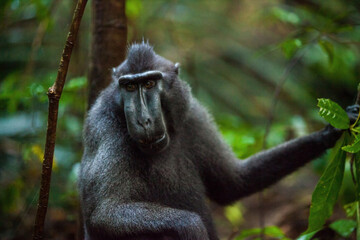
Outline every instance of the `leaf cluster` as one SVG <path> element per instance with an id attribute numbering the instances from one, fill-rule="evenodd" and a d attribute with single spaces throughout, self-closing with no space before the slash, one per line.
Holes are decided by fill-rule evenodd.
<path id="1" fill-rule="evenodd" d="M 350 219 L 339 220 L 333 223 L 329 226 L 340 235 L 348 238 L 355 228 L 359 229 L 360 225 L 359 219 L 360 173 L 360 140 L 358 123 L 359 117 L 352 125 L 345 110 L 341 108 L 338 104 L 328 99 L 318 99 L 319 115 L 334 127 L 345 130 L 333 149 L 331 154 L 329 163 L 322 175 L 313 193 L 308 222 L 308 228 L 304 234 L 297 239 L 300 240 L 312 239 L 323 227 L 327 219 L 331 216 L 341 188 L 344 176 L 347 154 L 350 154 L 352 169 L 354 164 L 356 173 L 352 172 L 356 191 L 356 201 L 353 203 L 357 221 Z M 356 238 L 360 238 L 358 229 Z"/>

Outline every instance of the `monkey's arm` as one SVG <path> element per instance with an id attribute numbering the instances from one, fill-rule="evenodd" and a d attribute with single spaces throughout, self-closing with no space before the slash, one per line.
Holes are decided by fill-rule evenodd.
<path id="1" fill-rule="evenodd" d="M 165 236 L 172 237 L 175 239 L 195 239 L 193 240 L 207 239 L 207 232 L 200 217 L 196 214 L 185 210 L 181 210 L 162 206 L 150 203 L 141 202 L 120 204 L 112 200 L 104 200 L 101 204 L 97 206 L 86 223 L 88 233 L 98 239 L 116 239 L 124 237 L 126 239 L 133 237 L 150 236 Z"/>
<path id="2" fill-rule="evenodd" d="M 333 147 L 336 142 L 341 135 L 342 131 L 327 126 L 325 129 L 300 138 L 289 141 L 271 149 L 256 154 L 241 162 L 240 166 L 240 175 L 245 186 L 245 190 L 242 195 L 245 196 L 265 188 L 279 180 L 288 174 L 294 171 L 308 162 L 318 157 L 325 152 L 326 149 Z"/>
<path id="3" fill-rule="evenodd" d="M 259 153 L 245 160 L 241 160 L 237 159 L 227 145 L 222 140 L 220 135 L 211 122 L 204 117 L 199 121 L 195 119 L 190 124 L 196 126 L 198 132 L 191 142 L 191 151 L 195 162 L 198 166 L 209 197 L 213 200 L 221 204 L 228 204 L 240 198 L 261 190 L 276 182 L 288 174 L 324 153 L 325 150 L 333 146 L 341 134 L 340 130 L 329 127 L 304 137 L 298 138 L 282 144 L 276 147 Z"/>
<path id="4" fill-rule="evenodd" d="M 308 162 L 318 157 L 327 149 L 333 146 L 340 135 L 339 130 L 331 128 L 322 130 L 311 134 L 307 136 L 292 140 L 276 147 L 259 153 L 244 160 L 240 160 L 233 158 L 228 158 L 224 159 L 223 157 L 228 157 L 228 154 L 222 155 L 218 153 L 218 159 L 211 159 L 210 164 L 204 174 L 205 180 L 210 198 L 220 203 L 227 204 L 240 198 L 261 190 L 271 185 L 287 175 L 291 173 Z M 215 146 L 210 149 L 222 148 L 222 146 Z"/>

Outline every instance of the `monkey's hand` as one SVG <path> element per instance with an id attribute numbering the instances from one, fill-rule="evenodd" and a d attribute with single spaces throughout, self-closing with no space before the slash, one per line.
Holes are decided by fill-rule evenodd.
<path id="1" fill-rule="evenodd" d="M 103 204 L 98 206 L 92 214 L 91 219 L 87 227 L 91 236 L 97 236 L 97 239 L 119 239 L 117 238 L 131 239 L 130 236 L 135 236 L 135 239 L 143 239 L 144 233 L 149 233 L 150 235 L 163 236 L 169 236 L 170 238 L 182 240 L 208 240 L 208 236 L 207 231 L 200 216 L 198 214 L 184 210 L 171 208 L 147 202 L 140 202 L 121 204 L 109 200 L 103 202 Z"/>
<path id="2" fill-rule="evenodd" d="M 359 110 L 360 108 L 358 104 L 353 105 L 349 106 L 346 109 L 347 114 L 350 120 L 351 125 L 352 124 L 356 122 L 354 121 L 356 121 L 359 114 Z"/>

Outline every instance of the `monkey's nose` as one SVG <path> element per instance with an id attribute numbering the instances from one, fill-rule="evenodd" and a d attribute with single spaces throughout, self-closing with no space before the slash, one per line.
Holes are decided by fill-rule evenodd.
<path id="1" fill-rule="evenodd" d="M 137 123 L 145 129 L 148 128 L 151 123 L 151 122 L 150 118 L 146 118 L 144 119 L 139 119 L 138 118 Z"/>

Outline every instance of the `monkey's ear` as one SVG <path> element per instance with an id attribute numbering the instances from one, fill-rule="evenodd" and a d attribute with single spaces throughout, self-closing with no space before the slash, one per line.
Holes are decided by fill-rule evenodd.
<path id="1" fill-rule="evenodd" d="M 175 63 L 174 68 L 175 66 L 174 70 L 177 75 L 179 75 L 180 69 L 180 63 Z"/>

